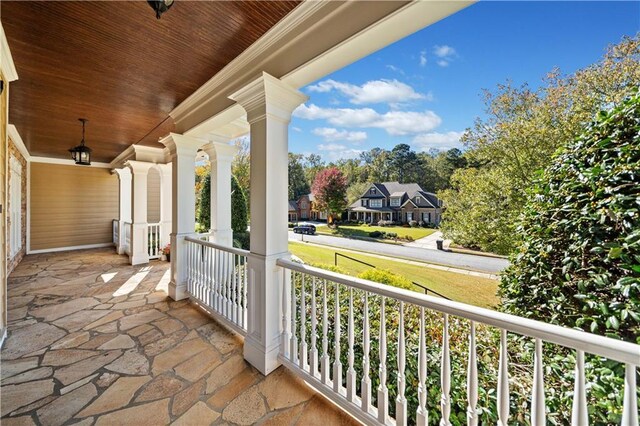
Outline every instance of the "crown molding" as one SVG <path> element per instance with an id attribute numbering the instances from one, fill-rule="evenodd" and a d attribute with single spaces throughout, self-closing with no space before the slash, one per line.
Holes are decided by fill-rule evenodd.
<path id="1" fill-rule="evenodd" d="M 48 157 L 30 156 L 30 163 L 40 163 L 49 164 L 64 165 L 77 166 L 74 160 L 70 159 L 64 159 Z M 83 165 L 79 167 L 102 168 L 113 168 L 110 163 L 95 162 L 91 162 L 91 165 Z"/>
<path id="2" fill-rule="evenodd" d="M 0 24 L 0 70 L 4 76 L 9 82 L 14 81 L 18 79 L 18 74 L 11 53 L 5 33 L 1 23 Z"/>
<path id="3" fill-rule="evenodd" d="M 7 133 L 9 137 L 18 149 L 28 163 L 31 159 L 31 156 L 28 151 L 15 125 L 9 124 L 7 127 Z"/>

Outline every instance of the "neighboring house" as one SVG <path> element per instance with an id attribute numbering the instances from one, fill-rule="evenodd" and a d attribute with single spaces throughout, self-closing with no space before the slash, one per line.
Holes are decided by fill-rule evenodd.
<path id="1" fill-rule="evenodd" d="M 295 200 L 289 200 L 288 205 L 288 221 L 291 222 L 296 222 L 298 221 L 298 217 L 297 204 Z"/>
<path id="2" fill-rule="evenodd" d="M 288 216 L 290 222 L 309 220 L 320 221 L 327 221 L 327 212 L 318 210 L 313 194 L 306 194 L 301 196 L 298 200 L 289 200 L 289 209 Z"/>
<path id="3" fill-rule="evenodd" d="M 386 182 L 382 183 L 373 183 L 359 199 L 348 207 L 348 219 L 371 223 L 375 223 L 381 220 L 388 220 L 405 223 L 414 220 L 436 225 L 440 222 L 442 210 L 442 202 L 435 194 L 425 191 L 416 183 L 403 184 L 396 182 Z"/>

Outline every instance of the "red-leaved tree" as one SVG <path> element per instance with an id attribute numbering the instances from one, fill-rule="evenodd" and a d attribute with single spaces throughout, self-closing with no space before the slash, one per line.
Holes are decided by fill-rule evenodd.
<path id="1" fill-rule="evenodd" d="M 346 193 L 347 191 L 347 183 L 346 178 L 342 172 L 336 167 L 330 167 L 317 173 L 312 186 L 312 191 L 319 209 L 328 213 L 328 222 L 332 223 L 335 217 L 339 217 L 346 207 L 347 203 Z"/>

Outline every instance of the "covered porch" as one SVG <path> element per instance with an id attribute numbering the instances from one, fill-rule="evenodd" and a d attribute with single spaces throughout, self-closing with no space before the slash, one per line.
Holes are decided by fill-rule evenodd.
<path id="1" fill-rule="evenodd" d="M 145 2 L 120 2 L 129 13 L 116 13 L 103 2 L 15 2 L 3 10 L 3 24 L 10 19 L 2 53 L 9 58 L 7 45 L 16 49 L 16 67 L 11 69 L 12 104 L 9 110 L 12 140 L 26 161 L 26 255 L 7 281 L 2 266 L 1 331 L 8 334 L 3 346 L 2 423 L 73 424 L 212 424 L 348 424 L 356 420 L 366 424 L 429 424 L 429 416 L 448 426 L 455 415 L 476 426 L 489 414 L 503 426 L 516 420 L 544 426 L 547 417 L 543 346 L 575 356 L 570 420 L 577 426 L 589 424 L 589 405 L 585 355 L 608 358 L 624 369 L 622 424 L 637 425 L 636 369 L 640 361 L 637 345 L 440 299 L 292 262 L 286 237 L 288 127 L 293 111 L 308 99 L 299 89 L 334 71 L 467 6 L 469 2 L 304 2 L 264 2 L 265 12 L 250 2 L 182 2 L 161 21 L 129 22 L 127 27 L 165 43 L 152 53 L 130 50 L 120 66 L 103 73 L 108 58 L 82 70 L 87 81 L 119 89 L 106 93 L 97 89 L 81 100 L 49 77 L 48 64 L 31 55 L 31 46 L 45 43 L 48 36 L 21 24 L 27 16 L 44 16 L 28 8 L 48 8 L 42 26 L 67 18 L 95 36 L 94 24 L 108 34 L 117 19 L 137 17 Z M 230 180 L 235 137 L 250 134 L 250 250 L 232 247 Z M 76 134 L 68 124 L 76 109 L 62 117 L 50 118 L 65 105 L 97 105 L 94 113 L 103 120 L 96 132 L 92 166 L 77 166 L 67 158 L 67 144 Z M 211 161 L 211 229 L 203 236 L 195 232 L 195 163 L 205 152 Z M 149 219 L 149 173 L 160 175 L 159 223 Z M 49 97 L 37 114 L 29 115 L 29 96 L 42 100 L 32 87 L 58 87 L 59 97 Z M 509 344 L 514 338 L 529 339 L 534 347 L 531 357 L 517 364 Z M 484 384 L 477 365 L 487 359 L 497 365 Z M 171 264 L 153 260 L 166 242 L 171 246 Z M 121 58 L 120 34 L 112 34 L 111 57 Z M 512 375 L 523 370 L 529 375 L 526 386 L 514 387 Z M 21 60 L 26 78 L 48 84 L 20 87 Z M 201 28 L 213 28 L 204 41 L 191 26 L 196 20 Z M 135 78 L 126 70 L 141 56 L 144 60 Z M 451 357 L 464 360 L 467 369 L 452 370 Z M 178 50 L 165 35 L 181 32 Z M 50 62 L 73 62 L 72 54 L 62 61 L 48 49 Z M 97 7 L 107 18 L 97 23 L 91 7 Z M 490 387 L 491 405 L 480 396 Z M 230 22 L 244 22 L 238 29 L 223 27 Z M 476 332 L 489 339 L 476 345 Z"/>

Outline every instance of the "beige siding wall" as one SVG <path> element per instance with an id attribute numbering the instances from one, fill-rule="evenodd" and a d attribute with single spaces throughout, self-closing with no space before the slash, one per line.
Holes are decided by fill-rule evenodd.
<path id="1" fill-rule="evenodd" d="M 7 176 L 6 170 L 7 164 L 7 142 L 6 129 L 8 117 L 8 84 L 0 72 L 0 78 L 7 84 L 0 97 L 0 195 L 0 203 L 2 206 L 2 211 L 0 215 L 0 309 L 0 339 L 6 328 L 6 323 L 7 313 L 6 309 L 7 303 L 7 264 L 6 260 L 8 239 L 7 239 L 6 216 L 6 200 Z"/>
<path id="2" fill-rule="evenodd" d="M 160 175 L 158 171 L 154 169 L 150 169 L 147 178 L 147 184 L 148 188 L 147 195 L 147 223 L 156 223 L 160 222 Z"/>
<path id="3" fill-rule="evenodd" d="M 112 220 L 118 217 L 119 209 L 119 186 L 117 177 L 111 174 L 108 169 L 91 167 L 32 163 L 30 180 L 31 196 L 30 250 L 37 250 L 107 243 L 112 242 Z"/>

